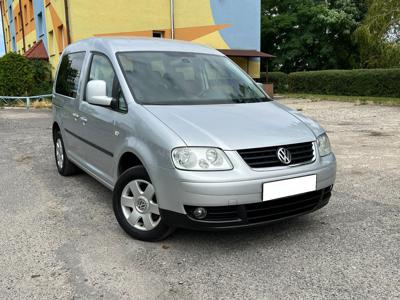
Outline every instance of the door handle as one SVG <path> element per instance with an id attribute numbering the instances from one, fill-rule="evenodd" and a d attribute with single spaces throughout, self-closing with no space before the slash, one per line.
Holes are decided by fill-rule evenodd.
<path id="1" fill-rule="evenodd" d="M 78 120 L 79 116 L 77 113 L 72 113 L 72 115 L 76 122 Z"/>

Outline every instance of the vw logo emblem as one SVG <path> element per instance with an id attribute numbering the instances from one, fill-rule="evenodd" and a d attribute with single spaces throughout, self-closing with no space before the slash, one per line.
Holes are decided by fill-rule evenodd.
<path id="1" fill-rule="evenodd" d="M 139 213 L 145 213 L 147 210 L 149 206 L 148 201 L 147 199 L 143 197 L 139 197 L 136 201 L 135 205 L 136 209 Z"/>
<path id="2" fill-rule="evenodd" d="M 291 154 L 289 150 L 281 147 L 282 148 L 278 148 L 277 152 L 277 156 L 280 161 L 284 164 L 287 165 L 291 163 Z"/>

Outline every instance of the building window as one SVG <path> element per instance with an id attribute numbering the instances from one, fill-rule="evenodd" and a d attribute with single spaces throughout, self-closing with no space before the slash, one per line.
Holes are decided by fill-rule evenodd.
<path id="1" fill-rule="evenodd" d="M 164 31 L 153 31 L 153 37 L 156 38 L 163 38 L 164 36 Z"/>
<path id="2" fill-rule="evenodd" d="M 57 27 L 57 40 L 59 40 L 61 42 L 59 51 L 60 55 L 62 51 L 63 51 L 65 43 L 64 45 L 64 34 L 63 25 L 59 25 L 61 26 Z"/>
<path id="3" fill-rule="evenodd" d="M 49 31 L 48 40 L 49 45 L 49 49 L 50 55 L 54 55 L 55 54 L 54 49 L 54 35 L 53 31 Z"/>
<path id="4" fill-rule="evenodd" d="M 19 30 L 18 29 L 18 24 L 17 17 L 14 17 L 14 21 L 15 31 L 17 35 L 18 33 Z"/>
<path id="5" fill-rule="evenodd" d="M 31 21 L 35 20 L 34 19 L 34 11 L 33 4 L 32 0 L 29 0 L 29 16 Z"/>
<path id="6" fill-rule="evenodd" d="M 41 12 L 37 14 L 38 30 L 38 34 L 40 38 L 43 34 L 43 19 L 42 14 Z"/>
<path id="7" fill-rule="evenodd" d="M 28 25 L 29 20 L 28 11 L 27 5 L 24 5 L 24 15 L 25 25 Z"/>
<path id="8" fill-rule="evenodd" d="M 18 23 L 19 27 L 18 25 L 20 31 L 22 31 L 23 21 L 21 14 L 21 12 L 19 12 L 18 15 Z"/>
<path id="9" fill-rule="evenodd" d="M 8 10 L 9 15 L 9 19 L 11 23 L 13 19 L 13 12 L 12 14 L 11 4 L 9 7 L 9 12 Z"/>

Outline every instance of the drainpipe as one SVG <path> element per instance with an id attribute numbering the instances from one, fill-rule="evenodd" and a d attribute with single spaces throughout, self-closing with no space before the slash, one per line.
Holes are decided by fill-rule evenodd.
<path id="1" fill-rule="evenodd" d="M 3 4 L 4 2 L 0 0 L 0 7 L 1 17 L 3 36 L 3 40 L 4 44 L 5 54 L 7 54 L 6 40 L 4 27 L 3 8 Z"/>
<path id="2" fill-rule="evenodd" d="M 68 0 L 64 0 L 64 8 L 65 12 L 66 26 L 67 42 L 68 46 L 71 42 L 70 27 L 69 13 L 69 9 Z"/>
<path id="3" fill-rule="evenodd" d="M 21 17 L 20 19 L 22 32 L 23 44 L 23 51 L 25 54 L 26 50 L 25 37 L 24 26 L 25 26 L 23 18 L 23 13 L 21 0 L 19 0 L 20 15 Z"/>
<path id="4" fill-rule="evenodd" d="M 175 39 L 175 23 L 174 6 L 174 0 L 170 0 L 170 12 L 171 28 L 171 39 Z"/>

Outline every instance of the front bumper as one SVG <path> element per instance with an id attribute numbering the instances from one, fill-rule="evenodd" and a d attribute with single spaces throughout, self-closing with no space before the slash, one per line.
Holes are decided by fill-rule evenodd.
<path id="1" fill-rule="evenodd" d="M 160 209 L 174 212 L 182 214 L 186 214 L 185 206 L 200 206 L 205 207 L 246 205 L 256 203 L 263 203 L 262 198 L 262 188 L 264 183 L 269 182 L 288 179 L 310 175 L 316 175 L 317 179 L 317 183 L 316 190 L 321 190 L 334 184 L 336 173 L 336 160 L 334 155 L 332 154 L 322 158 L 318 157 L 315 162 L 301 166 L 278 168 L 273 168 L 262 170 L 252 170 L 234 151 L 226 151 L 235 168 L 229 171 L 209 172 L 190 172 L 173 169 L 157 168 L 149 174 L 158 174 L 150 177 L 156 189 L 156 193 Z"/>
<path id="2" fill-rule="evenodd" d="M 205 207 L 207 210 L 207 216 L 202 220 L 196 219 L 193 214 L 194 206 L 185 206 L 186 214 L 182 214 L 167 210 L 160 210 L 162 220 L 171 227 L 206 230 L 220 230 L 244 227 L 256 226 L 279 221 L 310 213 L 321 208 L 327 204 L 331 196 L 332 185 L 328 187 L 317 191 L 269 201 L 258 203 L 229 206 L 219 206 Z"/>

